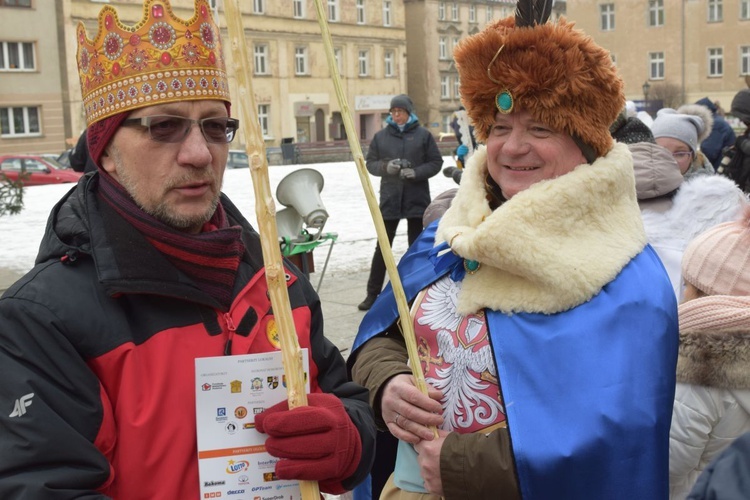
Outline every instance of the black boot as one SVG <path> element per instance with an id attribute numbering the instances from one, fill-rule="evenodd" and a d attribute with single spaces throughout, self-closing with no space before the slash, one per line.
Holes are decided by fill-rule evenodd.
<path id="1" fill-rule="evenodd" d="M 374 295 L 368 294 L 366 298 L 358 305 L 358 309 L 363 311 L 368 310 L 371 308 L 377 297 L 377 295 Z"/>

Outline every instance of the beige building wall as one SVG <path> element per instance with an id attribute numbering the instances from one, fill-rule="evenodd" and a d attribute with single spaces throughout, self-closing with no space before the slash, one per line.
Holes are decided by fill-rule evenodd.
<path id="1" fill-rule="evenodd" d="M 32 44 L 34 63 L 31 69 L 15 69 L 9 57 L 0 68 L 0 107 L 3 118 L 24 116 L 24 122 L 19 130 L 5 122 L 0 137 L 0 153 L 61 153 L 66 147 L 66 118 L 64 114 L 58 38 L 58 17 L 55 0 L 31 0 L 30 7 L 0 7 L 0 50 L 10 50 L 8 43 Z M 37 109 L 38 127 L 36 120 L 27 113 L 29 109 Z"/>
<path id="2" fill-rule="evenodd" d="M 265 0 L 263 14 L 253 13 L 253 1 L 241 2 L 250 65 L 254 72 L 252 81 L 256 103 L 266 114 L 265 146 L 278 146 L 285 137 L 297 142 L 326 141 L 345 138 L 339 105 L 327 60 L 313 0 L 303 0 L 303 16 L 295 18 L 293 0 Z M 406 48 L 403 0 L 391 0 L 390 26 L 384 26 L 383 0 L 366 0 L 365 24 L 358 24 L 356 0 L 338 0 L 337 21 L 328 22 L 334 48 L 340 52 L 342 86 L 360 139 L 369 140 L 382 126 L 383 115 L 387 114 L 390 98 L 406 89 Z M 87 0 L 65 0 L 71 7 L 67 51 L 76 54 L 75 27 L 79 21 L 84 23 L 92 39 L 97 28 L 97 15 L 103 5 Z M 225 40 L 224 53 L 227 59 L 231 95 L 237 100 L 236 66 L 227 43 L 226 24 L 220 2 L 217 20 Z M 70 68 L 72 115 L 78 127 L 85 128 L 77 72 L 72 62 Z M 142 17 L 142 0 L 113 0 L 123 22 L 134 24 Z M 172 5 L 181 18 L 192 17 L 193 0 L 173 0 Z M 265 46 L 266 71 L 254 68 L 256 46 Z M 305 50 L 306 66 L 301 75 L 295 68 L 297 49 Z M 360 52 L 366 52 L 368 68 L 365 75 L 359 75 Z M 385 64 L 386 51 L 392 55 L 392 74 L 386 77 Z M 242 133 L 231 147 L 243 148 Z"/>
<path id="3" fill-rule="evenodd" d="M 611 52 L 624 81 L 627 98 L 636 101 L 645 101 L 643 84 L 649 82 L 649 101 L 660 98 L 665 106 L 678 106 L 683 103 L 692 103 L 704 97 L 720 102 L 727 112 L 732 99 L 737 92 L 748 85 L 744 79 L 750 70 L 750 0 L 723 0 L 711 3 L 722 7 L 722 17 L 718 20 L 709 20 L 710 15 L 717 12 L 710 9 L 708 0 L 664 0 L 655 4 L 663 6 L 663 25 L 651 26 L 650 2 L 638 0 L 567 0 L 567 17 Z M 709 57 L 710 51 L 722 53 L 722 73 L 711 76 Z M 602 6 L 614 10 L 615 29 L 602 29 Z M 663 75 L 657 73 L 652 64 L 652 54 L 663 54 Z M 743 1 L 745 18 L 741 18 Z M 743 71 L 742 62 L 743 53 L 745 66 Z"/>

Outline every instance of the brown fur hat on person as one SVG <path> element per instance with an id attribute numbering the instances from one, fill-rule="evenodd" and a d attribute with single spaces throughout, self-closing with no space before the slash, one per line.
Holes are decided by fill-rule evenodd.
<path id="1" fill-rule="evenodd" d="M 608 52 L 562 17 L 557 22 L 548 22 L 543 17 L 538 24 L 529 22 L 517 11 L 515 17 L 509 17 L 490 24 L 483 31 L 461 41 L 453 52 L 460 76 L 462 101 L 474 125 L 477 140 L 485 142 L 497 112 L 510 112 L 516 107 L 529 111 L 534 118 L 556 130 L 570 134 L 579 145 L 589 146 L 596 158 L 606 155 L 614 143 L 608 129 L 625 105 L 622 82 Z"/>

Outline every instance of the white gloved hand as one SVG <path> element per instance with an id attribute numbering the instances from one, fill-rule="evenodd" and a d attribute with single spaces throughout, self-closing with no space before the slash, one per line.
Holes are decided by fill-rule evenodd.
<path id="1" fill-rule="evenodd" d="M 411 180 L 415 179 L 415 170 L 412 168 L 402 168 L 400 171 L 399 175 L 402 180 Z"/>

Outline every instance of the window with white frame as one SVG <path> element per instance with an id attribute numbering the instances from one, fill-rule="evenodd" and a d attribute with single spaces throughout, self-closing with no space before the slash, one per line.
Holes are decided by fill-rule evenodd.
<path id="1" fill-rule="evenodd" d="M 461 96 L 460 91 L 460 80 L 458 75 L 454 75 L 453 80 L 454 99 L 455 98 L 460 99 Z"/>
<path id="2" fill-rule="evenodd" d="M 718 77 L 723 76 L 723 48 L 708 48 L 708 77 Z"/>
<path id="3" fill-rule="evenodd" d="M 454 22 L 459 20 L 459 4 L 454 2 L 451 7 L 451 18 Z"/>
<path id="4" fill-rule="evenodd" d="M 343 53 L 341 48 L 334 48 L 334 56 L 336 63 L 337 68 L 340 75 L 343 75 Z"/>
<path id="5" fill-rule="evenodd" d="M 393 50 L 386 50 L 384 54 L 384 76 L 388 78 L 389 77 L 393 77 L 395 74 L 395 54 Z"/>
<path id="6" fill-rule="evenodd" d="M 451 114 L 447 114 L 442 116 L 442 131 L 445 133 L 452 133 L 453 131 L 451 127 L 452 116 Z"/>
<path id="7" fill-rule="evenodd" d="M 442 21 L 445 20 L 445 3 L 441 0 L 438 4 L 438 20 Z"/>
<path id="8" fill-rule="evenodd" d="M 664 0 L 649 0 L 649 26 L 655 27 L 664 25 Z"/>
<path id="9" fill-rule="evenodd" d="M 613 3 L 609 3 L 605 4 L 600 4 L 600 29 L 603 31 L 610 31 L 615 29 L 615 7 Z"/>
<path id="10" fill-rule="evenodd" d="M 392 23 L 392 2 L 389 0 L 383 0 L 383 26 L 389 27 Z"/>
<path id="11" fill-rule="evenodd" d="M 256 14 L 264 14 L 265 12 L 265 0 L 253 0 L 253 13 Z"/>
<path id="12" fill-rule="evenodd" d="M 258 114 L 259 124 L 262 134 L 264 138 L 270 137 L 269 116 L 270 118 L 270 105 L 266 104 L 258 104 Z"/>
<path id="13" fill-rule="evenodd" d="M 476 6 L 472 3 L 469 7 L 469 22 L 474 23 L 478 22 L 477 21 L 476 17 Z"/>
<path id="14" fill-rule="evenodd" d="M 452 56 L 453 52 L 458 45 L 460 41 L 460 38 L 458 37 L 453 37 L 452 39 L 451 50 L 451 54 Z"/>
<path id="15" fill-rule="evenodd" d="M 369 76 L 369 50 L 359 50 L 358 55 L 358 60 L 359 76 Z"/>
<path id="16" fill-rule="evenodd" d="M 750 20 L 750 0 L 741 0 L 740 3 L 740 20 Z"/>
<path id="17" fill-rule="evenodd" d="M 328 21 L 333 22 L 339 22 L 339 0 L 327 0 L 328 14 Z"/>
<path id="18" fill-rule="evenodd" d="M 740 75 L 750 75 L 750 46 L 741 46 L 739 51 L 740 57 Z"/>
<path id="19" fill-rule="evenodd" d="M 4 107 L 0 109 L 0 134 L 4 137 L 36 136 L 41 134 L 39 111 L 39 107 Z"/>
<path id="20" fill-rule="evenodd" d="M 366 24 L 366 19 L 365 0 L 356 0 L 356 20 L 357 24 Z"/>
<path id="21" fill-rule="evenodd" d="M 708 0 L 707 7 L 708 11 L 707 14 L 707 18 L 708 22 L 719 22 L 723 20 L 723 0 Z"/>
<path id="22" fill-rule="evenodd" d="M 305 18 L 306 14 L 305 9 L 305 0 L 293 0 L 293 16 L 298 19 Z"/>
<path id="23" fill-rule="evenodd" d="M 660 80 L 664 79 L 665 71 L 665 59 L 664 52 L 650 52 L 649 55 L 649 79 L 654 80 Z"/>
<path id="24" fill-rule="evenodd" d="M 308 70 L 308 55 L 306 47 L 295 47 L 295 75 L 303 75 L 307 74 Z"/>
<path id="25" fill-rule="evenodd" d="M 486 22 L 488 22 L 488 23 L 492 20 L 494 15 L 493 11 L 493 7 L 491 5 L 487 5 L 486 8 Z"/>
<path id="26" fill-rule="evenodd" d="M 0 6 L 5 7 L 24 7 L 31 8 L 31 0 L 0 0 Z"/>
<path id="27" fill-rule="evenodd" d="M 31 71 L 36 69 L 35 62 L 35 58 L 34 43 L 30 42 L 0 42 L 0 71 Z"/>
<path id="28" fill-rule="evenodd" d="M 264 75 L 268 74 L 268 45 L 264 44 L 254 44 L 254 73 L 257 75 Z"/>
<path id="29" fill-rule="evenodd" d="M 448 58 L 447 57 L 447 42 L 446 37 L 439 37 L 439 44 L 438 42 L 439 50 L 439 59 L 443 60 Z"/>
<path id="30" fill-rule="evenodd" d="M 442 75 L 441 78 L 441 99 L 450 99 L 450 76 Z"/>

